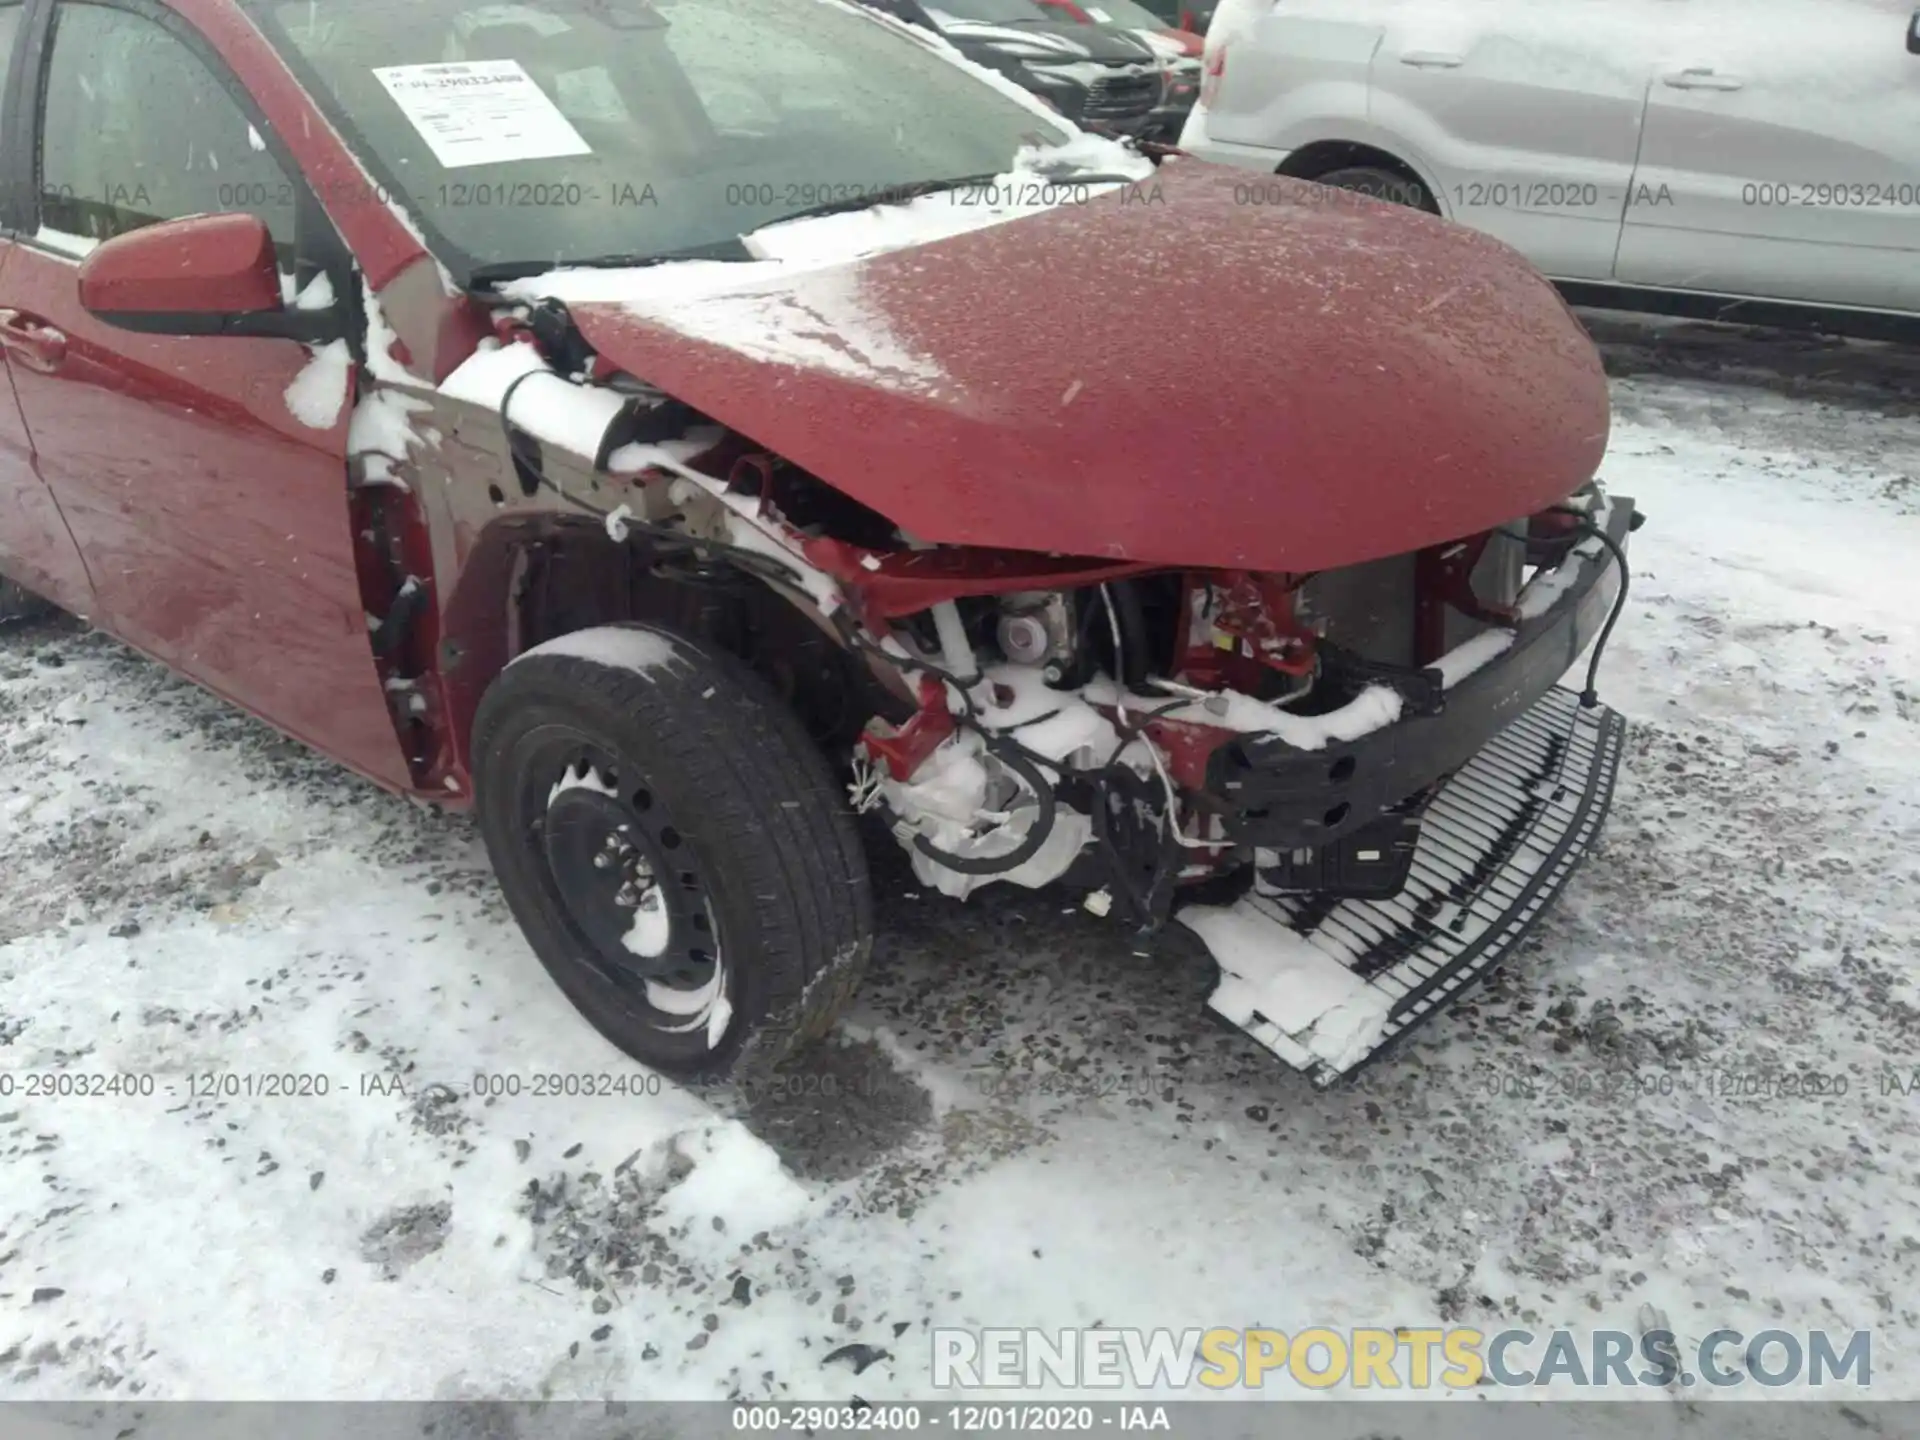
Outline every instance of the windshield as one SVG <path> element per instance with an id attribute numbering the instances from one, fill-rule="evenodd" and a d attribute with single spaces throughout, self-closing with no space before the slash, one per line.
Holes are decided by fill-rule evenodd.
<path id="1" fill-rule="evenodd" d="M 396 200 L 423 223 L 441 256 L 463 279 L 478 267 L 718 250 L 748 231 L 825 203 L 1007 169 L 1021 146 L 1064 144 L 1072 133 L 887 25 L 832 0 L 616 0 L 251 0 L 252 13 Z"/>

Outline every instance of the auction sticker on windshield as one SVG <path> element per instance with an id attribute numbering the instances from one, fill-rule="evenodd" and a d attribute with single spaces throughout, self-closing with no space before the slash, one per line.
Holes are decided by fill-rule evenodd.
<path id="1" fill-rule="evenodd" d="M 384 67 L 373 71 L 446 169 L 592 154 L 591 148 L 550 98 L 516 60 L 497 60 Z"/>

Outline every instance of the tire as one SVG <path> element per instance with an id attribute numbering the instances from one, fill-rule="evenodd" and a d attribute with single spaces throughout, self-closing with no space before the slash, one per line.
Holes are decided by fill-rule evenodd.
<path id="1" fill-rule="evenodd" d="M 1439 210 L 1431 194 L 1419 180 L 1399 171 L 1379 166 L 1350 166 L 1336 169 L 1314 177 L 1316 183 L 1367 195 L 1374 198 L 1437 214 Z"/>
<path id="2" fill-rule="evenodd" d="M 54 606 L 12 581 L 0 575 L 0 624 L 39 619 L 54 612 Z"/>
<path id="3" fill-rule="evenodd" d="M 576 633 L 531 650 L 507 667 L 487 692 L 475 719 L 472 750 L 477 809 L 485 842 L 509 906 L 542 963 L 586 1020 L 622 1051 L 650 1068 L 681 1078 L 713 1080 L 762 1074 L 826 1033 L 857 985 L 871 948 L 872 910 L 867 868 L 843 789 L 795 716 L 746 665 L 702 641 L 651 626 L 610 626 Z"/>

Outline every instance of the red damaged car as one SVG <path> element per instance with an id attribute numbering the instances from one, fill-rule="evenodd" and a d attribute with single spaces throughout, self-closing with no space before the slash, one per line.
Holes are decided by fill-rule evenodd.
<path id="1" fill-rule="evenodd" d="M 872 907 L 857 814 L 905 847 L 921 883 L 960 898 L 986 883 L 1063 884 L 1142 933 L 1183 922 L 1220 962 L 1212 1009 L 1324 1084 L 1389 1043 L 1496 961 L 1558 892 L 1604 816 L 1622 737 L 1613 712 L 1556 682 L 1617 616 L 1634 505 L 1595 486 L 1610 417 L 1596 354 L 1552 288 L 1509 249 L 1429 216 L 1291 182 L 1247 205 L 1243 175 L 1090 137 L 930 36 L 836 0 L 6 0 L 0 263 L 0 563 L 16 610 L 29 592 L 71 610 L 393 790 L 475 807 L 505 893 L 537 954 L 592 1025 L 648 1066 L 708 1076 L 776 1062 L 829 1025 L 868 957 Z"/>

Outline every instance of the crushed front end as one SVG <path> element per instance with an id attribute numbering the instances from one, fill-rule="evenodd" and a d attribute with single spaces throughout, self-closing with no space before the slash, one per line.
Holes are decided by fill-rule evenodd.
<path id="1" fill-rule="evenodd" d="M 857 805 L 884 813 L 922 882 L 959 898 L 992 881 L 1078 886 L 1092 909 L 1152 933 L 1174 919 L 1200 936 L 1222 969 L 1210 1008 L 1323 1086 L 1348 1073 L 1441 1006 L 1505 955 L 1564 886 L 1609 808 L 1623 725 L 1593 694 L 1558 682 L 1610 628 L 1624 593 L 1626 537 L 1640 522 L 1632 502 L 1590 487 L 1559 506 L 1492 531 L 1410 554 L 1310 576 L 1170 570 L 1124 565 L 1014 575 L 1017 561 L 962 552 L 878 556 L 816 543 L 809 557 L 844 580 L 852 605 L 838 621 L 875 662 L 912 682 L 912 713 L 870 722 L 855 751 Z"/>

